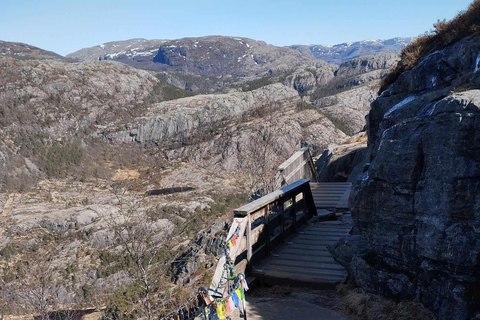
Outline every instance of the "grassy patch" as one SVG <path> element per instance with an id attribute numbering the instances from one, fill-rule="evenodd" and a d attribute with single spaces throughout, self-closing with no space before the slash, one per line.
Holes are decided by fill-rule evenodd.
<path id="1" fill-rule="evenodd" d="M 55 142 L 52 146 L 46 148 L 43 157 L 42 166 L 44 171 L 49 178 L 58 177 L 63 177 L 67 175 L 70 170 L 71 166 L 79 166 L 82 160 L 83 156 L 83 148 L 79 144 L 75 143 L 64 143 L 64 144 Z"/>
<path id="2" fill-rule="evenodd" d="M 389 300 L 377 295 L 367 293 L 360 289 L 357 288 L 352 290 L 344 290 L 343 296 L 337 308 L 345 315 L 355 320 L 368 320 L 372 319 L 393 320 L 432 320 L 437 318 L 430 312 L 419 303 L 408 301 L 403 301 L 399 303 Z"/>

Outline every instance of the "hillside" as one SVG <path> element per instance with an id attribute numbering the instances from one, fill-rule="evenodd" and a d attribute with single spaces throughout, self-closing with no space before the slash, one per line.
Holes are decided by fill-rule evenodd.
<path id="1" fill-rule="evenodd" d="M 45 60 L 49 59 L 65 61 L 67 62 L 72 60 L 50 51 L 45 50 L 29 45 L 22 43 L 1 41 L 0 39 L 0 56 L 5 57 L 10 57 L 23 60 Z"/>

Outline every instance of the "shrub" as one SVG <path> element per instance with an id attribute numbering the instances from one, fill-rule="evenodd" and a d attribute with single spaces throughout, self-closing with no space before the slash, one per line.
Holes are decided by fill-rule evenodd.
<path id="1" fill-rule="evenodd" d="M 58 143 L 54 143 L 51 147 L 47 148 L 42 158 L 43 162 L 43 168 L 48 177 L 62 177 L 66 176 L 72 166 L 79 166 L 83 157 L 83 150 L 79 144 L 73 143 L 68 143 L 64 144 Z"/>
<path id="2" fill-rule="evenodd" d="M 469 7 L 467 11 L 461 12 L 453 19 L 447 22 L 446 20 L 438 21 L 434 26 L 434 30 L 418 38 L 404 48 L 401 54 L 401 59 L 394 70 L 383 80 L 379 91 L 379 95 L 388 88 L 388 86 L 395 82 L 402 73 L 413 68 L 422 58 L 432 53 L 456 42 L 466 37 L 480 35 L 480 0 L 475 0 Z"/>

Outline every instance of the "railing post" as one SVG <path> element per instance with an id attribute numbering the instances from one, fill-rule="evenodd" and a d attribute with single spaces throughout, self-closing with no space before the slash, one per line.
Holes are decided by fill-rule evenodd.
<path id="1" fill-rule="evenodd" d="M 268 206 L 263 209 L 264 210 L 265 224 L 266 242 L 265 250 L 267 256 L 270 252 L 271 250 L 271 243 L 270 228 L 269 223 L 270 215 L 270 211 L 268 207 Z"/>
<path id="2" fill-rule="evenodd" d="M 282 198 L 279 202 L 279 212 L 280 216 L 281 232 L 281 236 L 283 241 L 286 241 L 285 232 L 285 228 L 284 203 L 283 199 Z"/>
<path id="3" fill-rule="evenodd" d="M 305 189 L 307 188 L 302 188 L 302 207 L 304 223 L 306 224 L 308 220 L 307 218 L 308 214 L 307 201 Z"/>
<path id="4" fill-rule="evenodd" d="M 247 250 L 247 267 L 250 271 L 251 267 L 252 251 L 252 246 L 251 221 L 251 216 L 249 213 L 246 218 L 247 218 L 246 234 Z"/>
<path id="5" fill-rule="evenodd" d="M 318 182 L 318 174 L 315 165 L 314 161 L 309 148 L 307 148 L 308 155 L 309 159 L 309 164 L 312 175 L 311 179 L 309 179 L 313 182 Z"/>
<path id="6" fill-rule="evenodd" d="M 307 186 L 305 188 L 305 195 L 306 195 L 305 199 L 307 203 L 307 213 L 308 211 L 307 221 L 315 215 L 316 215 L 316 207 L 312 193 L 309 183 Z"/>
<path id="7" fill-rule="evenodd" d="M 293 220 L 293 228 L 295 232 L 298 232 L 296 221 L 296 195 L 294 195 L 292 199 L 292 213 L 291 213 Z"/>

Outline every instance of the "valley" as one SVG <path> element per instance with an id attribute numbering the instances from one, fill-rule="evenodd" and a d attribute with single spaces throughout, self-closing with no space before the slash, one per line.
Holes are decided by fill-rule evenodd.
<path id="1" fill-rule="evenodd" d="M 274 46 L 244 38 L 206 37 L 167 41 L 134 39 L 81 50 L 65 58 L 30 46 L 5 42 L 0 43 L 0 131 L 3 138 L 0 143 L 1 234 L 2 312 L 13 315 L 48 312 L 40 300 L 49 300 L 48 310 L 66 305 L 70 308 L 97 307 L 126 314 L 138 313 L 132 304 L 119 298 L 140 283 L 131 260 L 136 256 L 118 250 L 124 245 L 116 230 L 125 227 L 133 212 L 137 215 L 135 227 L 150 235 L 154 235 L 152 245 L 163 253 L 151 266 L 159 276 L 152 280 L 153 292 L 169 296 L 162 305 L 155 305 L 156 312 L 172 307 L 194 286 L 208 283 L 231 210 L 247 201 L 247 195 L 267 187 L 276 172 L 276 167 L 300 147 L 307 146 L 316 154 L 341 143 L 364 129 L 364 116 L 375 97 L 380 81 L 399 59 L 395 54 L 381 54 L 354 59 L 338 66 L 321 61 L 290 48 Z M 145 196 L 150 190 L 181 187 L 189 191 L 172 194 Z M 36 274 L 47 274 L 40 299 L 34 286 L 39 286 Z"/>

